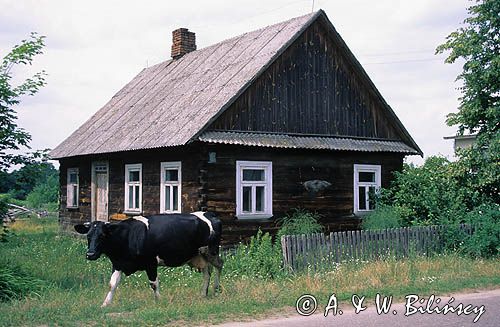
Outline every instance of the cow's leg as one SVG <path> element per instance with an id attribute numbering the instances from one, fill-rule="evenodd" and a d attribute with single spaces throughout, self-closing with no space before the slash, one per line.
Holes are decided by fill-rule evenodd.
<path id="1" fill-rule="evenodd" d="M 159 288 L 159 282 L 157 274 L 157 266 L 155 265 L 147 268 L 146 272 L 149 280 L 150 285 L 154 293 L 155 299 L 157 301 L 158 301 L 160 297 Z"/>
<path id="2" fill-rule="evenodd" d="M 204 280 L 203 287 L 201 293 L 202 296 L 207 296 L 208 294 L 208 289 L 210 280 L 211 272 L 212 269 L 210 265 L 207 264 L 203 269 L 204 276 Z"/>
<path id="3" fill-rule="evenodd" d="M 105 307 L 111 303 L 114 295 L 114 293 L 120 281 L 121 277 L 121 272 L 113 269 L 113 272 L 110 281 L 110 289 L 101 307 Z"/>
<path id="4" fill-rule="evenodd" d="M 218 256 L 220 255 L 214 255 L 216 256 L 212 256 L 208 257 L 208 260 L 211 265 L 215 267 L 216 270 L 214 280 L 214 292 L 216 293 L 220 291 L 220 277 L 222 270 L 223 264 L 223 260 Z"/>

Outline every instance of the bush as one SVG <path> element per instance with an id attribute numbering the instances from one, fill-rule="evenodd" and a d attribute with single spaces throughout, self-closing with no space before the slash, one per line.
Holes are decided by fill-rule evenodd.
<path id="1" fill-rule="evenodd" d="M 26 198 L 26 203 L 28 207 L 35 209 L 41 209 L 46 210 L 52 212 L 57 211 L 58 207 L 59 189 L 59 181 L 58 176 L 53 175 L 48 177 L 47 180 L 36 186 L 34 188 L 28 195 Z"/>
<path id="2" fill-rule="evenodd" d="M 496 204 L 484 204 L 467 213 L 464 217 L 458 217 L 456 221 L 463 221 L 472 226 L 473 230 L 472 236 L 468 234 L 461 229 L 457 223 L 450 225 L 448 229 L 444 232 L 445 247 L 449 250 L 454 251 L 476 258 L 491 258 L 499 255 L 500 247 L 500 205 Z"/>
<path id="3" fill-rule="evenodd" d="M 322 233 L 323 227 L 319 222 L 320 216 L 319 214 L 310 212 L 303 209 L 294 209 L 292 213 L 282 218 L 278 222 L 280 228 L 277 235 L 278 241 L 284 235 L 296 235 L 305 234 Z"/>
<path id="4" fill-rule="evenodd" d="M 498 256 L 500 249 L 500 205 L 496 204 L 485 205 L 487 204 L 478 207 L 467 214 L 466 221 L 475 227 L 474 234 L 463 242 L 462 251 L 467 254 L 473 257 L 482 257 L 486 258 Z"/>
<path id="5" fill-rule="evenodd" d="M 366 230 L 371 230 L 391 228 L 396 228 L 404 226 L 403 223 L 404 210 L 402 208 L 398 207 L 380 204 L 373 212 L 363 217 L 362 228 Z"/>
<path id="6" fill-rule="evenodd" d="M 404 165 L 402 172 L 396 172 L 394 181 L 389 189 L 382 191 L 380 201 L 384 205 L 394 206 L 402 209 L 400 212 L 403 226 L 444 224 L 451 221 L 455 221 L 456 217 L 463 217 L 469 207 L 467 191 L 462 188 L 454 176 L 454 165 L 443 157 L 434 156 L 427 158 L 423 166 L 417 167 L 410 165 Z"/>
<path id="7" fill-rule="evenodd" d="M 224 268 L 229 274 L 233 274 L 264 279 L 269 278 L 275 278 L 283 272 L 281 256 L 281 248 L 278 246 L 273 244 L 272 238 L 268 233 L 264 233 L 259 229 L 256 235 L 252 237 L 249 244 L 240 244 L 238 245 L 234 254 L 230 254 L 225 257 L 225 264 Z"/>

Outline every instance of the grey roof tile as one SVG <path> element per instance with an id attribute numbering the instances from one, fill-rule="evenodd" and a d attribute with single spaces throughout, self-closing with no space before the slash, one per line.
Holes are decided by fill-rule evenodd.
<path id="1" fill-rule="evenodd" d="M 178 59 L 166 61 L 142 70 L 135 78 L 114 95 L 110 101 L 64 141 L 51 152 L 50 156 L 55 159 L 82 155 L 106 153 L 183 145 L 195 139 L 214 118 L 238 97 L 252 81 L 306 28 L 324 12 L 318 12 L 299 17 L 237 36 L 197 51 L 190 52 Z M 273 145 L 279 138 L 271 137 L 261 141 L 262 146 L 282 146 L 286 144 L 305 147 L 313 146 L 310 140 L 301 145 L 297 139 L 281 139 L 281 145 Z M 355 140 L 343 141 L 339 139 L 335 143 L 338 148 L 342 143 L 344 147 L 354 146 L 360 151 L 369 145 L 364 141 L 358 144 Z M 414 149 L 399 142 L 399 152 L 416 153 Z M 256 144 L 260 141 L 239 135 L 241 144 L 251 142 Z M 370 143 L 370 152 L 382 143 Z M 326 140 L 315 140 L 317 148 Z M 390 145 L 384 145 L 384 149 L 390 149 Z"/>
<path id="2" fill-rule="evenodd" d="M 205 48 L 191 52 L 176 60 L 169 60 L 143 70 L 111 99 L 107 104 L 50 153 L 52 158 L 60 158 L 81 155 L 180 145 L 187 143 L 237 94 L 246 86 L 265 65 L 269 63 L 286 43 L 300 32 L 303 27 L 319 13 L 313 13 L 270 26 L 229 39 Z"/>
<path id="3" fill-rule="evenodd" d="M 416 150 L 407 145 L 403 142 L 399 141 L 364 139 L 359 139 L 339 137 L 307 136 L 300 136 L 280 134 L 256 133 L 235 132 L 213 131 L 208 131 L 201 134 L 198 138 L 200 142 L 253 146 L 277 148 L 300 149 L 334 150 L 349 151 L 374 152 L 392 152 L 410 154 L 419 154 Z"/>

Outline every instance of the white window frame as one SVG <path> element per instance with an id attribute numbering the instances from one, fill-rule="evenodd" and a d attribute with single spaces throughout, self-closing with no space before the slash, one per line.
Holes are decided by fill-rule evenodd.
<path id="1" fill-rule="evenodd" d="M 141 163 L 137 164 L 125 164 L 125 189 L 124 210 L 125 213 L 134 213 L 134 214 L 142 212 L 142 164 Z M 139 199 L 138 208 L 131 208 L 128 206 L 129 192 L 129 185 L 139 185 Z M 129 179 L 131 171 L 139 171 L 139 182 L 130 182 Z M 135 199 L 135 196 L 132 198 Z"/>
<path id="2" fill-rule="evenodd" d="M 77 168 L 68 168 L 67 171 L 67 178 L 66 207 L 69 208 L 78 208 L 79 206 L 79 169 Z M 71 183 L 70 180 L 70 175 L 76 173 L 76 183 Z M 76 185 L 76 203 L 73 203 L 72 201 L 74 197 L 73 196 L 75 192 L 74 186 L 75 187 Z"/>
<path id="3" fill-rule="evenodd" d="M 160 182 L 160 213 L 181 213 L 182 209 L 181 205 L 182 185 L 182 164 L 179 160 L 175 162 L 161 162 L 160 167 L 161 171 Z M 167 210 L 165 204 L 166 196 L 165 187 L 169 186 L 171 189 L 170 195 L 174 186 L 177 186 L 177 210 Z M 165 174 L 166 170 L 178 170 L 178 181 L 165 181 Z M 173 197 L 171 197 L 170 202 L 170 208 L 173 208 Z"/>
<path id="4" fill-rule="evenodd" d="M 381 165 L 355 164 L 354 165 L 354 213 L 359 214 L 364 214 L 373 211 L 369 209 L 369 187 L 375 187 L 376 192 L 380 191 L 381 185 Z M 371 172 L 375 173 L 375 182 L 359 182 L 359 172 Z M 366 203 L 366 209 L 359 209 L 359 187 L 366 187 L 366 197 L 365 195 Z"/>
<path id="5" fill-rule="evenodd" d="M 265 219 L 273 216 L 272 209 L 272 162 L 268 161 L 236 161 L 236 216 L 240 219 Z M 243 169 L 263 169 L 265 173 L 265 181 L 243 181 Z M 252 186 L 252 208 L 251 212 L 243 212 L 243 186 Z M 257 186 L 264 186 L 264 211 L 260 212 L 255 212 L 256 198 L 256 194 L 255 187 Z"/>

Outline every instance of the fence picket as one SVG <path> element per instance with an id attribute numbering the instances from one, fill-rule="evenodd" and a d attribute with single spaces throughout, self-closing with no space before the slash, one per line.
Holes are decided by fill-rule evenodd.
<path id="1" fill-rule="evenodd" d="M 286 235 L 281 238 L 281 245 L 284 267 L 293 272 L 310 266 L 314 271 L 326 265 L 333 265 L 344 260 L 375 260 L 392 256 L 396 258 L 404 258 L 414 254 L 427 256 L 433 253 L 438 253 L 444 249 L 444 232 L 448 226 L 426 226 L 422 227 L 389 228 L 384 230 L 352 231 L 331 232 L 327 237 L 323 234 L 303 235 Z M 458 227 L 469 236 L 474 232 L 474 226 L 462 224 Z"/>

